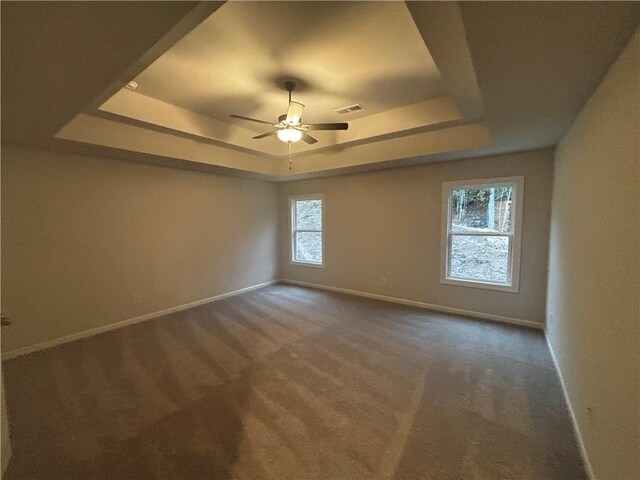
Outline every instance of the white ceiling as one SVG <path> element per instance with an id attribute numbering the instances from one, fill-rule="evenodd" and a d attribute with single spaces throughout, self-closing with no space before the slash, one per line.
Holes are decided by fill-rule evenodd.
<path id="1" fill-rule="evenodd" d="M 555 146 L 640 23 L 640 2 L 256 2 L 18 2 L 0 2 L 2 27 L 2 142 L 81 150 L 131 160 L 249 175 L 278 181 Z M 289 171 L 285 145 L 272 138 L 270 145 L 251 142 L 252 125 L 228 123 L 229 112 L 267 118 L 283 112 L 286 102 L 277 89 L 280 81 L 297 76 L 303 88 L 293 97 L 306 103 L 305 121 L 334 120 L 328 110 L 356 102 L 368 107 L 363 117 L 337 117 L 350 123 L 348 132 L 318 132 L 319 141 L 313 150 L 301 145 L 294 155 L 293 169 Z M 137 94 L 122 89 L 134 77 L 141 83 Z M 153 73 L 165 63 L 164 73 Z"/>
<path id="2" fill-rule="evenodd" d="M 324 150 L 380 141 L 386 138 L 404 136 L 438 125 L 462 120 L 458 106 L 446 87 L 447 83 L 438 70 L 412 15 L 404 2 L 227 2 L 144 68 L 133 78 L 137 84 L 135 92 L 125 89 L 118 91 L 91 114 L 110 120 L 150 128 L 163 133 L 186 136 L 195 140 L 268 158 L 288 157 L 288 147 L 275 136 L 253 140 L 256 134 L 275 130 L 272 126 L 231 118 L 232 113 L 276 123 L 278 116 L 286 112 L 289 97 L 283 83 L 292 80 L 297 84 L 292 98 L 307 105 L 302 118 L 305 123 L 349 122 L 349 131 L 311 131 L 318 142 L 311 145 L 300 141 L 293 146 L 292 154 L 299 156 Z M 365 110 L 340 116 L 332 110 L 356 103 L 364 105 Z M 73 125 L 62 133 L 67 138 L 74 138 L 80 132 Z M 466 76 L 474 76 L 470 59 L 466 59 Z M 456 5 L 451 12 L 459 18 Z M 429 24 L 437 24 L 435 17 Z"/>
<path id="3" fill-rule="evenodd" d="M 298 87 L 292 98 L 306 105 L 304 120 L 308 123 L 346 121 L 445 95 L 445 85 L 404 2 L 243 2 L 227 2 L 136 77 L 137 92 L 204 115 L 227 122 L 230 114 L 244 115 L 275 122 L 278 116 L 286 112 L 288 102 L 282 81 L 289 79 L 298 80 Z M 343 116 L 336 114 L 332 110 L 356 103 L 364 104 L 366 111 Z M 242 122 L 242 127 L 266 132 L 264 126 Z"/>
<path id="4" fill-rule="evenodd" d="M 214 10 L 217 2 L 212 2 L 204 8 L 195 2 L 0 2 L 1 37 L 2 143 L 47 144 L 59 129 L 112 85 L 125 78 L 130 67 L 157 45 L 167 48 L 178 39 L 173 37 L 172 31 L 176 25 L 189 16 L 191 29 Z"/>

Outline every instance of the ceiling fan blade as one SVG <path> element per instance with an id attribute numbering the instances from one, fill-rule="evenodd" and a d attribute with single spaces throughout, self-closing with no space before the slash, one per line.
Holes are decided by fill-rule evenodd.
<path id="1" fill-rule="evenodd" d="M 315 138 L 304 132 L 302 132 L 302 140 L 308 144 L 312 144 L 317 143 L 317 140 Z"/>
<path id="2" fill-rule="evenodd" d="M 301 120 L 302 115 L 305 105 L 290 100 L 287 115 L 285 121 L 290 125 L 299 125 Z"/>
<path id="3" fill-rule="evenodd" d="M 312 124 L 304 125 L 304 127 L 308 127 L 308 130 L 348 130 L 348 123 L 321 123 L 319 124 Z"/>
<path id="4" fill-rule="evenodd" d="M 277 134 L 278 130 L 274 130 L 274 131 L 269 132 L 259 135 L 252 137 L 252 139 L 260 139 L 264 138 Z"/>
<path id="5" fill-rule="evenodd" d="M 261 120 L 243 116 L 237 115 L 232 115 L 234 114 L 228 116 L 230 116 L 231 117 L 241 119 L 258 123 L 272 125 L 273 127 L 273 123 L 271 122 Z"/>

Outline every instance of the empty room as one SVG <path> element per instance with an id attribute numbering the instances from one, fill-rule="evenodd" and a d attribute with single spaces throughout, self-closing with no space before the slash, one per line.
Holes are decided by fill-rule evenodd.
<path id="1" fill-rule="evenodd" d="M 221 480 L 225 479 L 376 480 L 639 480 L 640 470 L 640 2 L 227 1 L 43 2 L 1 1 L 1 12 L 1 380 L 2 480 Z"/>

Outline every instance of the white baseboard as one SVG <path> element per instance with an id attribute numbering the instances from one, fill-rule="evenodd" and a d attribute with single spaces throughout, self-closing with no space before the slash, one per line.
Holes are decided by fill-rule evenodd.
<path id="1" fill-rule="evenodd" d="M 575 413 L 569 397 L 565 382 L 554 351 L 547 335 L 545 334 L 546 341 L 557 373 L 560 380 L 561 386 L 566 404 L 568 408 L 573 426 L 576 436 L 583 461 L 588 478 L 592 480 L 596 478 L 593 471 L 582 437 Z"/>
<path id="2" fill-rule="evenodd" d="M 28 346 L 19 348 L 2 353 L 1 357 L 3 361 L 37 351 L 42 350 L 66 343 L 130 325 L 138 323 L 205 304 L 268 286 L 278 282 L 276 280 L 270 281 L 203 299 L 136 317 L 97 327 L 76 333 Z"/>
<path id="3" fill-rule="evenodd" d="M 512 324 L 543 330 L 544 326 L 542 324 L 528 320 L 510 317 L 473 311 L 451 307 L 400 298 L 359 291 L 324 285 L 281 278 L 278 282 L 301 286 L 337 292 L 369 298 L 400 304 L 422 308 L 441 312 L 471 317 L 503 323 Z"/>

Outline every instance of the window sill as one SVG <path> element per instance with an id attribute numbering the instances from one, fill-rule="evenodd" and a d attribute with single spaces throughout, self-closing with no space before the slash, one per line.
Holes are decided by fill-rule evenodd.
<path id="1" fill-rule="evenodd" d="M 441 280 L 440 284 L 444 284 L 464 287 L 491 290 L 510 293 L 519 293 L 519 284 L 510 285 L 502 284 L 497 284 L 486 282 L 470 280 L 452 279 L 446 278 Z"/>
<path id="2" fill-rule="evenodd" d="M 303 262 L 290 260 L 289 264 L 296 266 L 302 266 L 306 267 L 319 268 L 323 269 L 325 264 L 319 263 Z"/>

